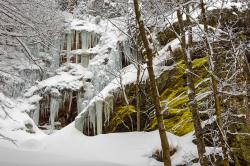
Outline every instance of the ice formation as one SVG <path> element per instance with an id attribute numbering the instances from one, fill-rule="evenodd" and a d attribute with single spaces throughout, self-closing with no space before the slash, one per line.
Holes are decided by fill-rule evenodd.
<path id="1" fill-rule="evenodd" d="M 89 105 L 88 106 L 85 111 L 78 116 L 75 120 L 75 127 L 79 130 L 83 132 L 88 135 L 92 135 L 101 134 L 103 133 L 103 125 L 104 125 L 109 122 L 110 114 L 112 113 L 113 109 L 113 105 L 114 99 L 113 95 L 108 95 L 105 99 L 95 98 L 96 100 Z M 93 133 L 92 134 L 90 130 L 92 130 Z"/>
<path id="2" fill-rule="evenodd" d="M 91 53 L 87 51 L 89 50 L 88 49 L 95 47 L 98 43 L 100 39 L 100 35 L 98 33 L 86 31 L 87 30 L 80 30 L 70 29 L 70 26 L 65 32 L 64 36 L 62 38 L 63 42 L 61 42 L 61 51 L 60 55 L 61 63 L 66 63 L 64 62 L 71 63 L 69 62 L 82 64 L 82 66 L 87 68 L 89 63 L 89 60 L 93 57 Z"/>
<path id="3" fill-rule="evenodd" d="M 56 75 L 38 83 L 38 85 L 31 87 L 26 96 L 30 97 L 39 94 L 43 99 L 33 103 L 35 103 L 37 110 L 33 112 L 37 123 L 41 122 L 41 118 L 37 115 L 41 115 L 45 117 L 50 116 L 49 122 L 54 129 L 55 122 L 58 118 L 58 113 L 64 111 L 67 117 L 71 116 L 71 107 L 76 106 L 77 114 L 82 112 L 86 108 L 93 97 L 103 90 L 105 86 L 113 80 L 123 67 L 127 66 L 130 62 L 135 60 L 137 57 L 135 50 L 131 42 L 115 27 L 107 20 L 101 20 L 98 25 L 95 22 L 95 18 L 89 20 L 70 20 L 69 25 L 61 39 L 60 46 L 61 51 L 59 52 L 61 67 L 56 71 Z M 85 127 L 81 126 L 82 130 L 89 128 L 93 129 L 92 135 L 101 134 L 105 123 L 109 122 L 110 115 L 113 110 L 113 95 L 109 94 L 103 99 L 99 99 L 94 103 L 88 107 L 88 111 L 84 114 L 83 121 Z M 56 89 L 60 95 L 56 96 L 56 97 L 51 94 Z M 90 77 L 87 75 L 93 75 Z M 76 63 L 75 65 L 71 63 Z"/>
<path id="4" fill-rule="evenodd" d="M 82 107 L 82 101 L 87 100 L 83 95 L 85 90 L 91 95 L 91 89 L 86 86 L 85 84 L 91 84 L 85 80 L 91 80 L 92 76 L 92 73 L 88 71 L 80 65 L 76 64 L 67 64 L 69 65 L 63 66 L 56 71 L 56 75 L 40 82 L 35 86 L 31 87 L 25 94 L 26 98 L 31 101 L 29 102 L 36 108 L 34 111 L 30 110 L 30 112 L 33 112 L 33 116 L 32 116 L 38 125 L 44 125 L 48 122 L 51 126 L 50 130 L 53 130 L 58 119 L 61 118 L 60 123 L 64 123 L 63 126 L 73 120 L 72 117 L 79 112 Z M 41 98 L 34 98 L 34 96 L 38 96 Z M 59 114 L 61 115 L 59 118 Z M 49 117 L 49 121 L 47 120 Z M 76 105 L 76 107 L 73 106 Z"/>
<path id="5" fill-rule="evenodd" d="M 60 103 L 59 99 L 52 97 L 51 96 L 50 103 L 50 118 L 51 130 L 53 131 L 55 124 L 55 120 L 58 116 L 59 109 L 60 105 Z"/>

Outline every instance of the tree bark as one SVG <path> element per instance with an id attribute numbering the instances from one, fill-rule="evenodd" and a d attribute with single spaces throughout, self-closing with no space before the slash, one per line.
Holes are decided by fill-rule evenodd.
<path id="1" fill-rule="evenodd" d="M 158 128 L 160 136 L 161 143 L 163 154 L 163 158 L 164 166 L 171 166 L 170 151 L 169 145 L 163 121 L 163 116 L 161 112 L 160 101 L 157 87 L 155 79 L 155 76 L 153 68 L 153 60 L 154 54 L 150 45 L 147 37 L 145 28 L 144 23 L 141 17 L 141 12 L 139 8 L 139 4 L 138 0 L 133 0 L 136 19 L 137 23 L 138 23 L 140 35 L 145 49 L 146 50 L 147 60 L 146 59 L 147 64 L 147 68 L 149 76 L 151 92 L 151 96 L 155 109 L 156 116 L 157 120 Z"/>
<path id="2" fill-rule="evenodd" d="M 194 124 L 195 134 L 197 141 L 197 148 L 201 166 L 207 166 L 208 164 L 208 160 L 206 156 L 205 155 L 206 150 L 205 149 L 204 137 L 200 120 L 200 116 L 198 110 L 197 100 L 195 98 L 195 93 L 196 95 L 195 88 L 193 74 L 192 75 L 193 71 L 191 56 L 192 39 L 192 28 L 191 26 L 188 30 L 189 37 L 189 41 L 186 45 L 186 40 L 184 28 L 183 19 L 182 14 L 180 10 L 177 10 L 177 15 L 179 26 L 181 37 L 181 46 L 182 48 L 184 61 L 187 69 L 186 75 L 187 73 L 187 83 L 189 90 L 188 94 L 189 98 L 189 104 L 190 110 L 192 114 L 192 119 Z M 190 20 L 189 17 L 187 15 L 187 20 L 191 21 Z"/>

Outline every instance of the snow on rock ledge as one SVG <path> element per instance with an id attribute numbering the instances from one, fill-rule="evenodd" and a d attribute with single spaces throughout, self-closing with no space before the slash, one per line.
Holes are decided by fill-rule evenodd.
<path id="1" fill-rule="evenodd" d="M 91 72 L 84 68 L 80 65 L 76 64 L 70 64 L 63 66 L 56 71 L 56 75 L 47 79 L 37 83 L 37 85 L 32 87 L 25 93 L 25 97 L 28 98 L 29 103 L 33 105 L 37 109 L 30 110 L 30 115 L 40 127 L 46 127 L 43 129 L 48 129 L 49 125 L 51 130 L 53 130 L 56 124 L 57 126 L 62 127 L 72 122 L 79 111 L 82 107 L 81 105 L 83 101 L 91 97 L 93 91 L 93 87 L 91 83 L 91 80 L 93 76 Z"/>

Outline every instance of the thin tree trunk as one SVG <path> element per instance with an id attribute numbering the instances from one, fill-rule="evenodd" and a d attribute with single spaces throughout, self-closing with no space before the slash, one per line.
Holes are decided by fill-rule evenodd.
<path id="1" fill-rule="evenodd" d="M 131 116 L 129 102 L 126 92 L 126 90 L 123 84 L 121 75 L 118 77 L 120 77 L 120 81 L 121 89 L 123 93 L 124 98 L 126 105 L 127 110 L 128 112 L 128 116 L 130 120 L 131 126 L 131 131 L 135 130 L 133 128 L 133 120 Z"/>
<path id="2" fill-rule="evenodd" d="M 221 104 L 218 89 L 218 84 L 216 79 L 214 75 L 214 66 L 213 62 L 214 54 L 213 49 L 209 42 L 208 37 L 208 24 L 206 16 L 206 13 L 205 4 L 203 0 L 201 0 L 201 12 L 204 26 L 205 34 L 204 33 L 205 38 L 206 46 L 209 51 L 208 55 L 209 63 L 209 67 L 212 73 L 210 75 L 212 83 L 213 96 L 214 96 L 215 103 L 215 107 L 216 119 L 219 132 L 219 136 L 223 153 L 224 158 L 223 160 L 224 166 L 229 166 L 228 150 L 226 146 L 226 137 L 224 133 L 223 132 L 222 118 L 221 116 L 222 112 L 222 108 L 220 104 Z"/>
<path id="3" fill-rule="evenodd" d="M 140 131 L 140 124 L 141 126 L 140 120 L 141 116 L 139 115 L 141 114 L 140 111 L 140 78 L 141 68 L 139 63 L 137 66 L 137 74 L 136 89 L 136 103 L 137 119 L 137 131 Z"/>
<path id="4" fill-rule="evenodd" d="M 161 143 L 163 154 L 163 158 L 164 166 L 171 166 L 170 151 L 169 145 L 163 121 L 163 116 L 161 112 L 160 101 L 157 87 L 155 79 L 155 76 L 153 68 L 153 59 L 154 55 L 151 47 L 150 46 L 146 33 L 144 23 L 141 17 L 141 12 L 139 8 L 139 4 L 138 0 L 133 0 L 136 18 L 137 23 L 138 23 L 140 35 L 145 49 L 146 50 L 147 60 L 147 68 L 149 76 L 151 91 L 151 96 L 153 103 L 155 107 L 155 111 L 157 120 Z"/>
<path id="5" fill-rule="evenodd" d="M 196 95 L 195 88 L 193 74 L 192 75 L 193 71 L 191 56 L 191 52 L 190 47 L 192 47 L 192 28 L 191 26 L 188 30 L 189 38 L 189 43 L 187 46 L 186 41 L 182 14 L 180 10 L 178 10 L 177 13 L 178 20 L 181 37 L 181 46 L 182 48 L 184 61 L 187 69 L 187 84 L 189 89 L 188 93 L 189 99 L 189 104 L 190 110 L 192 114 L 192 118 L 194 125 L 196 138 L 197 140 L 197 148 L 201 166 L 207 166 L 208 164 L 208 160 L 204 153 L 206 152 L 205 147 L 204 138 L 202 128 L 200 120 L 200 116 L 198 110 L 197 100 L 195 98 L 195 93 Z M 189 17 L 187 15 L 187 20 L 191 21 L 190 20 Z"/>

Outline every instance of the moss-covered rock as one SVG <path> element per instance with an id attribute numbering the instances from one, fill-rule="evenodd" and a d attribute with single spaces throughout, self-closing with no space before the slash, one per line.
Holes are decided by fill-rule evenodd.
<path id="1" fill-rule="evenodd" d="M 174 72 L 171 77 L 168 81 L 166 89 L 160 94 L 161 105 L 163 109 L 166 109 L 164 116 L 164 122 L 165 126 L 168 131 L 180 136 L 188 133 L 193 130 L 193 126 L 190 109 L 189 110 L 188 102 L 189 100 L 187 92 L 188 88 L 186 84 L 186 80 L 185 65 L 183 60 L 180 60 L 176 65 Z M 194 72 L 200 76 L 200 77 L 195 78 L 196 90 L 198 91 L 195 93 L 200 93 L 205 92 L 208 88 L 209 84 L 205 82 L 201 83 L 207 76 L 207 72 L 205 67 L 203 66 L 207 64 L 208 59 L 205 57 L 201 58 L 192 60 Z M 154 119 L 151 126 L 151 129 L 157 129 L 157 124 L 156 119 Z"/>
<path id="2" fill-rule="evenodd" d="M 177 64 L 176 62 L 171 70 L 164 71 L 157 79 L 157 83 L 159 88 L 161 104 L 163 110 L 166 110 L 164 114 L 164 123 L 167 130 L 175 134 L 180 136 L 188 133 L 193 130 L 193 126 L 190 109 L 189 110 L 188 102 L 189 100 L 187 92 L 188 89 L 186 81 L 185 65 L 182 59 L 182 52 L 178 49 L 173 53 L 175 53 Z M 113 113 L 110 120 L 109 125 L 105 127 L 107 132 L 118 132 L 131 131 L 136 125 L 136 112 L 135 107 L 136 103 L 135 90 L 135 84 L 131 84 L 126 87 L 126 93 L 130 102 L 129 106 L 127 107 L 122 94 L 116 94 L 116 99 Z M 143 90 L 146 94 L 142 95 L 141 114 L 141 129 L 148 131 L 157 129 L 157 124 L 152 105 L 151 99 L 145 96 L 149 97 L 150 91 L 149 86 L 147 82 L 145 82 L 145 85 L 142 85 Z M 202 81 L 207 78 L 207 72 L 205 67 L 203 67 L 207 65 L 207 57 L 195 59 L 194 58 L 193 63 L 194 72 L 200 77 L 195 77 L 195 83 L 197 87 L 197 93 L 201 93 L 205 92 L 208 88 L 209 84 Z"/>
<path id="3" fill-rule="evenodd" d="M 132 115 L 136 113 L 135 108 L 133 105 L 130 105 L 126 106 L 120 106 L 116 109 L 114 110 L 114 114 L 112 119 L 111 120 L 109 124 L 111 132 L 113 132 L 117 130 L 119 128 L 121 129 L 118 131 L 122 131 L 121 127 L 122 128 L 127 128 L 127 131 L 131 130 L 129 128 L 130 124 L 125 124 L 129 122 L 131 122 L 130 119 Z"/>

